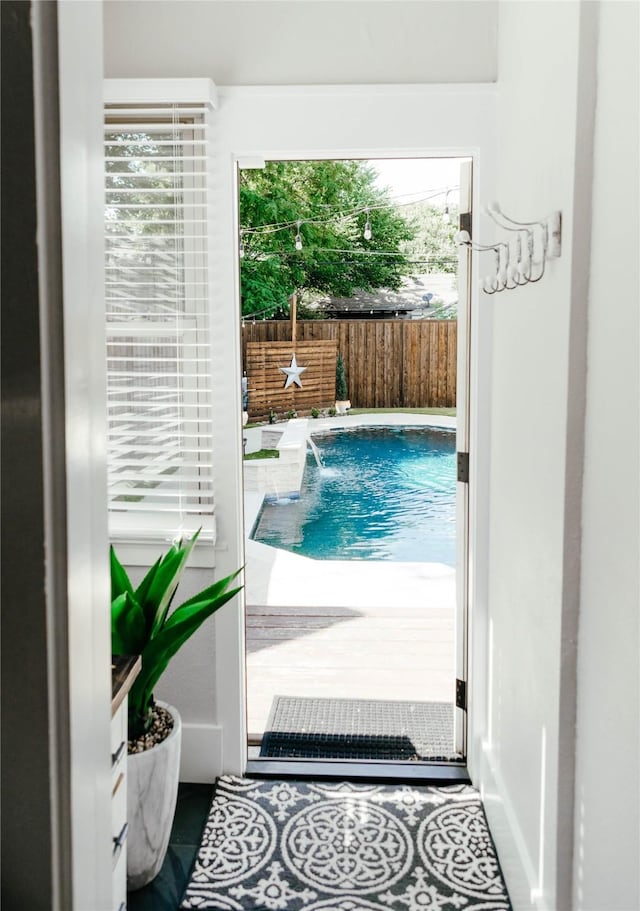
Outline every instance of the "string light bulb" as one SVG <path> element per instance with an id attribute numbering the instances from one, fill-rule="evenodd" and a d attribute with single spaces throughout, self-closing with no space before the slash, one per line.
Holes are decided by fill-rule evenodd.
<path id="1" fill-rule="evenodd" d="M 298 220 L 297 225 L 297 232 L 295 238 L 295 248 L 297 251 L 301 251 L 303 247 L 302 239 L 300 231 L 301 226 L 302 222 Z"/>
<path id="2" fill-rule="evenodd" d="M 443 222 L 447 225 L 451 223 L 451 218 L 448 201 L 449 193 L 451 192 L 451 188 L 447 188 L 445 195 L 445 202 L 443 216 Z"/>
<path id="3" fill-rule="evenodd" d="M 372 233 L 368 206 L 365 210 L 366 214 L 366 221 L 364 229 L 363 234 L 364 239 L 368 241 L 372 239 Z"/>

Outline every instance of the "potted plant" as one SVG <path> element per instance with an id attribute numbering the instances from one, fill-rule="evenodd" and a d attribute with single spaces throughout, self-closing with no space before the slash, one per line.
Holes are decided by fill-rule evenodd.
<path id="1" fill-rule="evenodd" d="M 345 414 L 351 406 L 351 402 L 347 397 L 347 387 L 343 354 L 338 353 L 336 363 L 336 399 L 335 406 L 338 414 Z"/>
<path id="2" fill-rule="evenodd" d="M 141 888 L 158 874 L 166 853 L 177 798 L 181 732 L 181 720 L 176 708 L 154 701 L 153 690 L 172 657 L 205 620 L 237 594 L 242 586 L 229 588 L 240 570 L 214 583 L 172 610 L 171 606 L 182 574 L 199 533 L 187 541 L 180 540 L 158 558 L 135 591 L 112 546 L 110 551 L 112 596 L 111 607 L 112 651 L 114 655 L 140 655 L 142 668 L 129 693 L 128 712 L 128 760 L 127 789 L 129 832 L 127 847 L 127 880 L 129 890 Z"/>

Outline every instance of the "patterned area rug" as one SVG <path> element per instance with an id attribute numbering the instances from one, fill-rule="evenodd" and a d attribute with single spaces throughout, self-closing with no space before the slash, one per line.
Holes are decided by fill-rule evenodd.
<path id="1" fill-rule="evenodd" d="M 456 761 L 462 758 L 454 753 L 453 734 L 453 705 L 449 703 L 292 697 L 277 695 L 274 699 L 261 746 L 260 757 L 284 757 L 364 759 L 399 761 Z"/>
<path id="2" fill-rule="evenodd" d="M 463 784 L 445 787 L 253 780 L 224 776 L 219 780 L 195 865 L 181 908 L 224 911 L 457 911 L 512 911 L 477 790 Z"/>

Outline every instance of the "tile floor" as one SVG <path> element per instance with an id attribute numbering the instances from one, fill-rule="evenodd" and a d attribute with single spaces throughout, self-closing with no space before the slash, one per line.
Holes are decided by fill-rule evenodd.
<path id="1" fill-rule="evenodd" d="M 202 833 L 211 803 L 214 785 L 181 783 L 179 787 L 177 807 L 171 834 L 169 848 L 161 871 L 152 883 L 141 889 L 128 894 L 127 911 L 176 911 L 179 907 L 200 842 Z"/>

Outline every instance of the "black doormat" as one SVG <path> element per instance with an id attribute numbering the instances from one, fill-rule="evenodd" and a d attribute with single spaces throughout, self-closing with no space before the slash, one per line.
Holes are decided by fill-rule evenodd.
<path id="1" fill-rule="evenodd" d="M 181 908 L 206 911 L 356 911 L 512 911 L 478 792 L 466 784 L 445 787 L 302 782 L 278 780 L 258 781 L 224 776 L 218 782 L 200 848 Z"/>
<path id="2" fill-rule="evenodd" d="M 349 759 L 399 761 L 459 761 L 462 757 L 454 752 L 453 731 L 453 707 L 452 703 L 306 698 L 275 696 L 266 729 L 263 735 L 260 758 Z"/>

